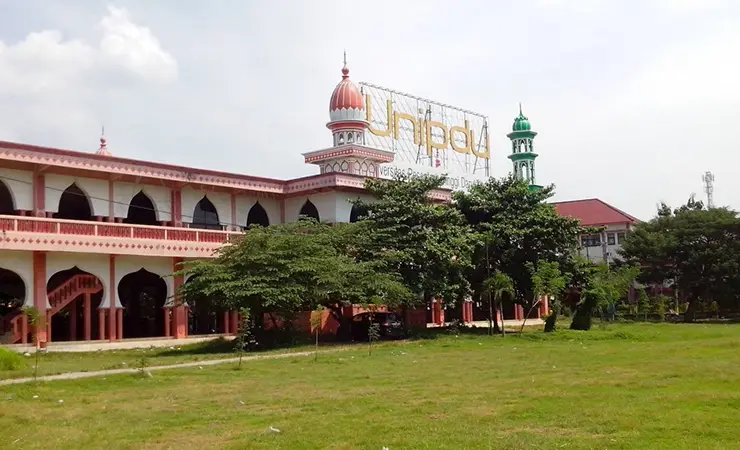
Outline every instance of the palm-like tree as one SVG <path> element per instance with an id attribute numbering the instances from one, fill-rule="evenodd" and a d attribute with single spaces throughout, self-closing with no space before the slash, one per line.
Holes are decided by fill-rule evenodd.
<path id="1" fill-rule="evenodd" d="M 483 292 L 488 295 L 489 307 L 489 332 L 492 333 L 493 325 L 494 311 L 497 306 L 501 312 L 502 310 L 502 300 L 504 295 L 507 294 L 513 297 L 514 291 L 514 287 L 512 279 L 506 274 L 498 270 L 494 274 L 483 282 Z M 503 320 L 503 312 L 502 315 L 502 322 L 501 326 L 502 334 L 505 334 Z"/>

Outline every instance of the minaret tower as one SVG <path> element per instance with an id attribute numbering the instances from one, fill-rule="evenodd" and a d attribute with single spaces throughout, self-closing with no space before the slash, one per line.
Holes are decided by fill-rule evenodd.
<path id="1" fill-rule="evenodd" d="M 516 177 L 527 182 L 532 190 L 540 189 L 542 187 L 537 185 L 535 180 L 535 160 L 538 156 L 533 149 L 533 141 L 537 133 L 531 130 L 531 126 L 527 117 L 523 115 L 520 102 L 519 109 L 519 115 L 515 118 L 511 132 L 506 136 L 511 140 L 512 146 L 512 152 L 509 157 L 513 164 L 513 172 Z"/>
<path id="2" fill-rule="evenodd" d="M 330 121 L 325 125 L 332 131 L 333 141 L 333 146 L 329 148 L 310 152 L 304 154 L 305 162 L 318 165 L 322 174 L 336 172 L 375 177 L 379 176 L 379 164 L 393 162 L 394 153 L 365 146 L 365 133 L 369 125 L 366 119 L 366 114 L 364 98 L 360 90 L 349 78 L 349 70 L 347 66 L 345 53 L 341 80 L 332 93 L 329 106 Z"/>

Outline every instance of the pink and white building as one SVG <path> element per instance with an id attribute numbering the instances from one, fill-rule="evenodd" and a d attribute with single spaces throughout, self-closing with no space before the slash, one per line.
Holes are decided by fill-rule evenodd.
<path id="1" fill-rule="evenodd" d="M 181 262 L 191 259 L 213 257 L 214 251 L 252 224 L 268 225 L 296 221 L 301 214 L 329 222 L 350 222 L 358 218 L 350 201 L 364 196 L 364 178 L 378 176 L 379 165 L 393 160 L 393 153 L 364 146 L 366 126 L 363 97 L 344 66 L 341 80 L 331 96 L 329 129 L 333 138 L 333 146 L 304 154 L 305 162 L 319 166 L 319 174 L 287 181 L 128 159 L 111 154 L 104 136 L 95 154 L 12 142 L 0 142 L 0 335 L 3 343 L 30 343 L 32 331 L 22 307 L 36 307 L 45 319 L 37 334 L 40 342 L 87 340 L 119 341 L 130 338 L 168 337 L 183 338 L 192 335 L 234 333 L 238 321 L 236 312 L 217 310 L 209 305 L 186 305 L 176 300 L 177 287 L 188 280 L 171 276 Z M 451 192 L 441 190 L 433 194 L 440 201 L 449 200 Z"/>

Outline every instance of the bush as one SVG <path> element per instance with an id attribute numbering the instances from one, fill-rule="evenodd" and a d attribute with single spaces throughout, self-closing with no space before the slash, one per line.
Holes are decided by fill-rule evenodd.
<path id="1" fill-rule="evenodd" d="M 25 367 L 26 363 L 21 355 L 13 351 L 0 347 L 0 370 L 4 370 L 13 371 L 19 370 Z"/>

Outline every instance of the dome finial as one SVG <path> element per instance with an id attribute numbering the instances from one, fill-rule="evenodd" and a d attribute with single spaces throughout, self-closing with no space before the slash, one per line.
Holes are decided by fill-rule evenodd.
<path id="1" fill-rule="evenodd" d="M 522 110 L 522 104 L 523 103 L 519 102 L 519 112 L 520 116 L 523 115 Z"/>
<path id="2" fill-rule="evenodd" d="M 97 149 L 96 154 L 106 156 L 111 156 L 111 153 L 108 151 L 107 146 L 107 141 L 105 137 L 104 126 L 104 124 L 101 128 L 100 146 L 98 150 Z"/>
<path id="3" fill-rule="evenodd" d="M 349 73 L 349 69 L 347 67 L 347 55 L 346 50 L 344 50 L 343 55 L 343 67 L 342 69 L 343 79 L 345 79 L 347 78 Z"/>

